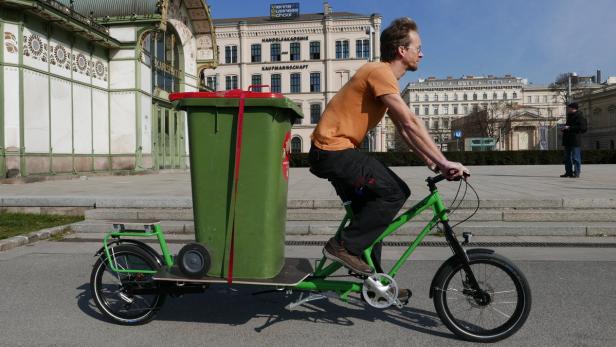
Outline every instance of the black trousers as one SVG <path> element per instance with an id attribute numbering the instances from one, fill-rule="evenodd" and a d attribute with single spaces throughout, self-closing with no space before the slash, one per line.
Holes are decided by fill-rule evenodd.
<path id="1" fill-rule="evenodd" d="M 313 145 L 309 153 L 310 171 L 318 177 L 328 179 L 334 186 L 338 195 L 345 201 L 352 201 L 351 207 L 354 215 L 349 225 L 342 234 L 342 244 L 351 254 L 360 255 L 388 226 L 411 194 L 410 189 L 394 172 L 373 157 L 354 149 L 349 149 L 337 151 L 324 151 Z M 380 260 L 380 244 L 374 248 L 374 260 Z"/>

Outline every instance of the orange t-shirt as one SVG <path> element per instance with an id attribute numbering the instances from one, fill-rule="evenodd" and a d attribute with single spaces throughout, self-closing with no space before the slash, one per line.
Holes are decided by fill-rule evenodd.
<path id="1" fill-rule="evenodd" d="M 369 130 L 377 125 L 383 117 L 387 109 L 378 96 L 389 94 L 399 93 L 399 87 L 398 82 L 391 69 L 389 63 L 383 62 L 371 62 L 362 66 L 328 103 L 319 122 L 311 136 L 313 143 L 320 149 L 333 151 L 351 148 L 358 148 Z"/>

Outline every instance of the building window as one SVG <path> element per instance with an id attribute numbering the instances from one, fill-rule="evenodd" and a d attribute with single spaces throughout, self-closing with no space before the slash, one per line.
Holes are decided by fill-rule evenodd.
<path id="1" fill-rule="evenodd" d="M 419 94 L 416 94 L 415 97 L 415 101 L 418 102 L 419 102 Z"/>
<path id="2" fill-rule="evenodd" d="M 454 98 L 453 97 L 454 101 L 458 101 L 458 94 L 456 93 L 453 94 Z"/>
<path id="3" fill-rule="evenodd" d="M 468 100 L 468 97 L 466 93 L 464 93 L 463 96 L 463 100 L 466 101 Z"/>
<path id="4" fill-rule="evenodd" d="M 252 44 L 251 47 L 251 62 L 261 62 L 261 44 Z"/>
<path id="5" fill-rule="evenodd" d="M 320 42 L 318 41 L 314 41 L 310 42 L 310 59 L 313 60 L 319 60 L 320 58 Z"/>
<path id="6" fill-rule="evenodd" d="M 487 100 L 488 96 L 487 93 L 483 93 L 483 100 Z"/>
<path id="7" fill-rule="evenodd" d="M 534 96 L 534 103 L 539 103 L 539 96 Z"/>
<path id="8" fill-rule="evenodd" d="M 290 76 L 290 92 L 293 93 L 300 93 L 301 91 L 301 74 L 299 73 L 292 73 Z"/>
<path id="9" fill-rule="evenodd" d="M 507 93 L 505 92 L 503 92 L 503 100 L 507 100 Z"/>
<path id="10" fill-rule="evenodd" d="M 281 61 L 281 47 L 280 43 L 272 43 L 270 47 L 271 62 L 272 61 Z"/>
<path id="11" fill-rule="evenodd" d="M 438 107 L 434 107 L 433 109 L 433 113 L 434 115 L 438 115 L 439 114 L 439 110 Z"/>
<path id="12" fill-rule="evenodd" d="M 434 101 L 438 101 L 439 100 L 438 96 L 439 95 L 435 93 L 434 96 Z"/>
<path id="13" fill-rule="evenodd" d="M 298 125 L 302 123 L 302 119 L 304 118 L 296 117 L 295 116 L 293 123 L 293 125 Z M 301 102 L 295 102 L 296 106 L 302 111 L 303 114 L 303 106 Z"/>
<path id="14" fill-rule="evenodd" d="M 217 78 L 216 75 L 211 75 L 213 76 L 207 76 L 206 79 L 206 84 L 209 89 L 216 91 L 218 86 L 217 82 Z"/>
<path id="15" fill-rule="evenodd" d="M 493 94 L 493 100 L 497 100 L 498 98 L 497 94 L 495 91 Z"/>
<path id="16" fill-rule="evenodd" d="M 466 114 L 464 115 L 468 114 L 468 105 L 464 105 L 463 108 L 463 114 Z"/>
<path id="17" fill-rule="evenodd" d="M 444 105 L 443 108 L 443 114 L 449 114 L 449 107 L 448 105 Z"/>
<path id="18" fill-rule="evenodd" d="M 458 114 L 458 107 L 459 106 L 455 105 L 453 107 L 453 114 L 455 114 L 453 115 Z"/>
<path id="19" fill-rule="evenodd" d="M 339 40 L 335 42 L 335 54 L 336 59 L 348 59 L 349 57 L 349 41 L 347 40 Z"/>
<path id="20" fill-rule="evenodd" d="M 272 93 L 281 93 L 281 75 L 279 74 L 272 74 L 271 77 L 271 86 L 270 88 Z"/>
<path id="21" fill-rule="evenodd" d="M 517 99 L 517 93 L 515 92 L 513 92 L 512 97 L 512 99 Z M 548 103 L 547 102 L 547 97 L 545 97 L 544 100 L 544 102 Z"/>
<path id="22" fill-rule="evenodd" d="M 429 108 L 428 107 L 424 107 L 424 115 L 429 115 Z"/>
<path id="23" fill-rule="evenodd" d="M 290 60 L 293 61 L 297 61 L 301 60 L 300 49 L 300 43 L 298 42 L 291 42 L 290 45 Z"/>
<path id="24" fill-rule="evenodd" d="M 238 89 L 238 76 L 236 75 L 227 75 L 229 76 L 225 76 L 225 89 L 227 90 Z"/>
<path id="25" fill-rule="evenodd" d="M 444 101 L 448 101 L 448 94 L 444 94 Z"/>
<path id="26" fill-rule="evenodd" d="M 420 108 L 417 106 L 414 108 L 414 111 L 415 115 L 419 115 Z"/>
<path id="27" fill-rule="evenodd" d="M 363 39 L 361 40 L 356 40 L 356 58 L 363 59 L 369 59 L 370 57 L 370 53 L 369 40 L 367 39 Z"/>
<path id="28" fill-rule="evenodd" d="M 424 101 L 429 101 L 429 97 L 426 93 L 426 95 L 424 95 Z"/>
<path id="29" fill-rule="evenodd" d="M 291 141 L 291 153 L 301 153 L 302 149 L 302 141 L 300 136 L 294 136 Z"/>
<path id="30" fill-rule="evenodd" d="M 321 115 L 321 105 L 320 103 L 310 104 L 310 114 L 311 124 L 316 124 L 319 122 Z"/>
<path id="31" fill-rule="evenodd" d="M 151 72 L 151 84 L 152 89 L 159 89 L 168 92 L 177 92 L 180 88 L 179 83 L 183 74 L 180 69 L 180 53 L 181 49 L 180 42 L 174 32 L 170 31 L 165 32 L 159 31 L 146 33 L 143 37 L 142 44 L 145 62 L 152 67 Z"/>
<path id="32" fill-rule="evenodd" d="M 613 150 L 615 149 L 615 144 L 614 140 L 610 140 L 610 149 Z"/>
<path id="33" fill-rule="evenodd" d="M 225 46 L 225 63 L 228 64 L 237 63 L 237 47 L 236 45 L 232 45 L 230 46 Z"/>
<path id="34" fill-rule="evenodd" d="M 251 85 L 255 86 L 258 85 L 262 85 L 262 76 L 259 74 L 255 74 L 251 76 Z M 253 86 L 252 91 L 258 92 L 261 92 L 262 90 L 263 89 L 259 86 L 260 87 L 254 87 Z"/>
<path id="35" fill-rule="evenodd" d="M 474 93 L 473 96 L 473 100 L 477 100 L 478 98 L 476 93 Z"/>
<path id="36" fill-rule="evenodd" d="M 448 119 L 444 119 L 443 122 L 443 128 L 448 129 L 449 127 L 449 121 Z M 445 140 L 448 140 L 448 138 L 445 138 Z"/>
<path id="37" fill-rule="evenodd" d="M 528 104 L 532 103 L 532 96 L 527 96 L 527 103 L 530 103 Z"/>
<path id="38" fill-rule="evenodd" d="M 425 123 L 425 127 L 429 129 L 430 122 L 429 119 L 425 119 L 424 121 Z"/>
<path id="39" fill-rule="evenodd" d="M 435 119 L 433 123 L 433 129 L 435 130 L 439 130 L 439 120 L 437 119 Z"/>
<path id="40" fill-rule="evenodd" d="M 312 72 L 314 73 L 310 73 L 310 92 L 320 92 L 321 90 L 321 86 L 320 81 L 321 83 L 320 76 L 321 76 L 319 72 Z"/>

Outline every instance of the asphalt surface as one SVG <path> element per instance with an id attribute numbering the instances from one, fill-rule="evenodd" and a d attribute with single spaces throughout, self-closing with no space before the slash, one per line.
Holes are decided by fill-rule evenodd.
<path id="1" fill-rule="evenodd" d="M 448 248 L 419 248 L 396 278 L 400 286 L 411 288 L 414 294 L 410 305 L 401 310 L 394 308 L 378 310 L 361 303 L 344 303 L 337 300 L 314 301 L 294 311 L 287 310 L 284 306 L 297 297 L 297 292 L 287 298 L 282 292 L 253 296 L 253 292 L 268 288 L 244 286 L 213 286 L 206 293 L 187 295 L 181 298 L 169 298 L 156 319 L 147 325 L 132 327 L 119 326 L 106 321 L 90 299 L 89 280 L 95 250 L 100 247 L 100 243 L 44 241 L 0 253 L 0 325 L 3 329 L 0 346 L 41 345 L 86 346 L 120 345 L 131 346 L 157 345 L 296 346 L 315 346 L 381 345 L 388 346 L 447 346 L 472 345 L 455 338 L 441 323 L 428 296 L 429 284 L 437 268 L 450 254 Z M 529 320 L 518 333 L 495 345 L 503 346 L 616 346 L 616 332 L 613 328 L 616 317 L 616 253 L 613 248 L 500 248 L 498 252 L 512 259 L 526 275 L 532 289 L 533 304 Z M 286 248 L 286 256 L 319 257 L 320 247 L 291 247 Z M 383 255 L 387 266 L 402 250 L 397 248 L 387 248 Z M 171 244 L 175 253 L 181 245 Z"/>

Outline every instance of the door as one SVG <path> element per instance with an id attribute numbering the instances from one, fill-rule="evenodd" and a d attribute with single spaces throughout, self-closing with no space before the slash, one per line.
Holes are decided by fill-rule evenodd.
<path id="1" fill-rule="evenodd" d="M 518 150 L 528 150 L 529 148 L 529 136 L 528 132 L 524 131 L 518 133 Z"/>

